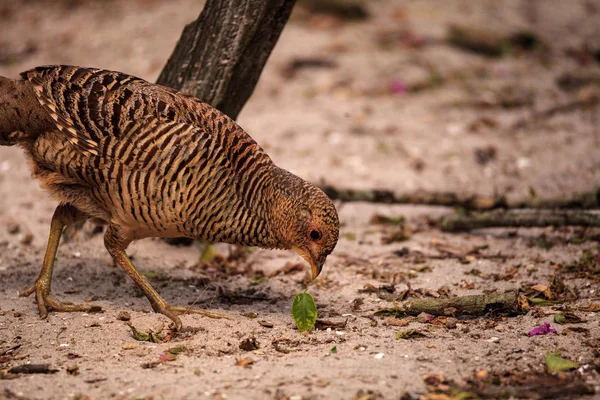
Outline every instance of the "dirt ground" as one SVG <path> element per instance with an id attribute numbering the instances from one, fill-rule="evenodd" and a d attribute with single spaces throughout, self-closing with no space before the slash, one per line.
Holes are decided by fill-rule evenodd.
<path id="1" fill-rule="evenodd" d="M 165 399 L 182 398 L 249 399 L 394 399 L 427 396 L 444 399 L 475 392 L 518 397 L 578 397 L 600 388 L 600 313 L 584 308 L 599 303 L 599 230 L 578 228 L 544 229 L 487 229 L 458 234 L 442 233 L 432 221 L 455 210 L 450 208 L 337 202 L 342 225 L 340 241 L 317 282 L 308 288 L 318 304 L 319 318 L 342 325 L 301 335 L 295 328 L 290 312 L 293 296 L 303 290 L 307 270 L 293 267 L 302 260 L 290 252 L 257 250 L 244 254 L 227 245 L 217 246 L 220 258 L 208 264 L 199 262 L 201 246 L 174 247 L 154 238 L 134 243 L 129 250 L 137 265 L 171 304 L 191 304 L 230 316 L 230 320 L 183 316 L 186 332 L 172 337 L 165 317 L 156 313 L 125 273 L 113 266 L 93 226 L 59 248 L 52 290 L 59 299 L 78 303 L 89 301 L 105 308 L 105 313 L 52 314 L 40 321 L 33 299 L 17 296 L 38 276 L 55 202 L 37 187 L 19 148 L 0 147 L 0 397 L 20 399 Z M 238 122 L 267 150 L 277 164 L 307 179 L 348 188 L 387 188 L 407 193 L 418 189 L 504 196 L 511 200 L 568 196 L 600 187 L 600 133 L 597 101 L 600 85 L 600 1 L 426 1 L 377 0 L 369 2 L 367 20 L 351 22 L 296 10 Z M 41 64 L 71 64 L 115 69 L 155 81 L 185 24 L 197 16 L 203 4 L 194 0 L 165 1 L 0 1 L 0 75 L 17 77 L 19 72 Z M 559 303 L 534 308 L 525 315 L 490 314 L 472 319 L 441 317 L 431 321 L 373 315 L 415 297 L 457 296 L 518 290 L 530 297 L 543 297 L 544 286 Z M 524 30 L 534 32 L 539 45 L 532 51 L 505 48 L 503 57 L 490 57 L 448 44 L 448 28 L 453 22 L 509 34 Z M 371 223 L 374 214 L 403 218 L 414 232 L 406 241 L 388 241 L 399 227 Z M 546 375 L 545 353 L 556 351 L 579 366 L 575 370 Z M 55 374 L 10 374 L 9 367 L 49 363 Z M 134 341 L 128 322 L 141 331 L 158 333 L 161 343 Z M 547 321 L 559 333 L 529 337 L 526 333 Z M 308 58 L 325 62 L 326 66 L 292 69 L 291 62 Z M 580 323 L 556 324 L 554 313 L 574 312 Z M 397 333 L 412 328 L 426 336 L 397 340 Z M 239 344 L 254 336 L 259 348 L 245 352 Z M 117 319 L 124 310 L 130 314 L 130 322 Z M 236 365 L 250 357 L 253 364 Z"/>

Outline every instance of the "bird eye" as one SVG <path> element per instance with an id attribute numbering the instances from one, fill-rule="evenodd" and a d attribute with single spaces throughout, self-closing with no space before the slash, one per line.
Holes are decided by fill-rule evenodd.
<path id="1" fill-rule="evenodd" d="M 310 238 L 313 240 L 319 240 L 321 238 L 321 234 L 320 232 L 316 230 L 312 230 L 310 233 Z"/>

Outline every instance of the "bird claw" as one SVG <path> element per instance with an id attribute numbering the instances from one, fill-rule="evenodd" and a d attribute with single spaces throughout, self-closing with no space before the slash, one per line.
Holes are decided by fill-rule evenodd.
<path id="1" fill-rule="evenodd" d="M 27 297 L 35 292 L 36 300 L 41 319 L 47 318 L 49 308 L 58 312 L 87 312 L 91 310 L 97 310 L 104 311 L 101 307 L 90 305 L 79 305 L 66 302 L 61 302 L 51 296 L 47 287 L 36 283 L 35 285 L 27 289 L 20 294 L 21 297 Z"/>

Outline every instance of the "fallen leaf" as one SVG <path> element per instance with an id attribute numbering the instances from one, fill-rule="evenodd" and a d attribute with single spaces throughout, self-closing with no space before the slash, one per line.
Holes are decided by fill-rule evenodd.
<path id="1" fill-rule="evenodd" d="M 546 366 L 549 372 L 554 372 L 565 371 L 575 369 L 579 367 L 579 365 L 567 359 L 562 358 L 555 354 L 548 352 L 546 355 Z"/>
<path id="2" fill-rule="evenodd" d="M 128 350 L 135 349 L 137 346 L 137 344 L 133 343 L 126 343 L 122 345 L 122 349 L 124 350 Z"/>
<path id="3" fill-rule="evenodd" d="M 552 300 L 553 298 L 550 288 L 548 286 L 540 284 L 538 284 L 531 287 L 531 289 L 532 289 L 541 293 L 542 293 L 547 300 Z"/>
<path id="4" fill-rule="evenodd" d="M 129 324 L 129 326 L 132 331 L 132 335 L 135 340 L 140 341 L 145 341 L 155 343 L 159 343 L 160 341 L 157 334 L 151 331 L 147 333 L 145 332 L 138 331 L 133 325 Z"/>
<path id="5" fill-rule="evenodd" d="M 249 358 L 240 359 L 236 360 L 236 361 L 235 365 L 238 366 L 249 367 L 252 363 L 253 365 L 254 361 L 253 359 L 248 357 Z"/>
<path id="6" fill-rule="evenodd" d="M 572 323 L 583 323 L 588 322 L 580 317 L 573 313 L 567 312 L 563 313 L 558 313 L 554 315 L 554 322 L 561 324 Z"/>
<path id="7" fill-rule="evenodd" d="M 177 356 L 175 354 L 167 353 L 161 353 L 159 356 L 160 360 L 163 362 L 167 362 L 176 360 Z"/>
<path id="8" fill-rule="evenodd" d="M 600 312 L 600 303 L 595 303 L 589 302 L 587 306 L 578 308 L 578 310 L 582 311 L 591 312 Z"/>
<path id="9" fill-rule="evenodd" d="M 264 320 L 260 320 L 258 321 L 259 325 L 260 325 L 267 328 L 273 328 L 274 326 L 274 324 L 270 322 L 268 322 Z"/>
<path id="10" fill-rule="evenodd" d="M 406 326 L 410 324 L 414 318 L 411 317 L 400 319 L 394 317 L 390 317 L 386 319 L 386 323 L 389 325 L 401 327 Z"/>
<path id="11" fill-rule="evenodd" d="M 295 296 L 292 307 L 292 315 L 295 323 L 300 332 L 308 331 L 314 328 L 317 318 L 317 309 L 314 300 L 310 294 L 304 292 Z"/>
<path id="12" fill-rule="evenodd" d="M 575 332 L 577 333 L 581 333 L 586 337 L 590 335 L 590 332 L 588 328 L 571 326 L 570 327 L 566 327 L 562 334 L 566 334 L 565 335 Z"/>
<path id="13" fill-rule="evenodd" d="M 178 355 L 184 352 L 185 350 L 185 348 L 183 347 L 172 347 L 167 350 L 167 352 L 173 355 Z"/>
<path id="14" fill-rule="evenodd" d="M 318 329 L 323 330 L 329 328 L 336 329 L 341 328 L 345 328 L 347 323 L 348 319 L 346 319 L 343 321 L 337 321 L 339 322 L 329 320 L 325 320 L 317 319 L 315 323 L 315 329 Z"/>
<path id="15" fill-rule="evenodd" d="M 423 323 L 427 323 L 434 319 L 435 317 L 436 316 L 423 312 L 422 312 L 416 317 L 418 322 Z"/>

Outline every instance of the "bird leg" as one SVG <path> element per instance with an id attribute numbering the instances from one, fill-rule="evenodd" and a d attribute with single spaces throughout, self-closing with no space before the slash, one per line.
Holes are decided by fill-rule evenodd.
<path id="1" fill-rule="evenodd" d="M 20 296 L 26 297 L 35 292 L 37 304 L 41 318 L 46 318 L 48 313 L 48 308 L 61 312 L 89 311 L 90 309 L 95 308 L 93 305 L 76 305 L 69 303 L 63 303 L 50 296 L 52 276 L 55 258 L 63 229 L 66 226 L 86 218 L 86 215 L 70 205 L 59 205 L 56 209 L 52 218 L 49 237 L 47 247 L 40 274 L 34 285 L 20 294 Z"/>
<path id="2" fill-rule="evenodd" d="M 110 225 L 105 234 L 105 246 L 117 264 L 124 269 L 127 274 L 132 278 L 144 293 L 150 302 L 153 310 L 166 316 L 174 322 L 176 331 L 182 329 L 182 324 L 178 315 L 187 314 L 197 314 L 212 318 L 224 318 L 229 319 L 226 315 L 210 312 L 203 310 L 186 307 L 177 307 L 169 305 L 167 301 L 162 298 L 145 277 L 137 270 L 124 250 L 128 246 L 128 241 L 120 240 L 117 227 Z"/>

